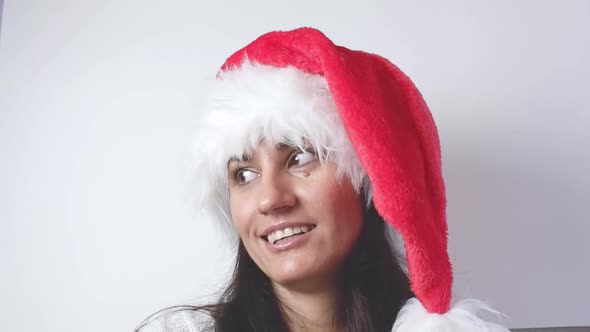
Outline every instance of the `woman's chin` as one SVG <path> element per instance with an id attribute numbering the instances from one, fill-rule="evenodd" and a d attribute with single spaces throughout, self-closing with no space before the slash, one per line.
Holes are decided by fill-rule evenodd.
<path id="1" fill-rule="evenodd" d="M 290 266 L 274 269 L 272 273 L 269 277 L 274 282 L 281 285 L 285 285 L 302 282 L 310 278 L 313 274 L 308 267 L 300 266 L 296 266 L 290 265 Z"/>
<path id="2" fill-rule="evenodd" d="M 320 270 L 307 266 L 289 266 L 288 268 L 278 269 L 274 270 L 272 275 L 270 277 L 273 283 L 289 289 L 296 289 L 302 291 L 310 291 L 315 288 L 325 286 L 326 282 L 332 283 L 334 274 L 328 271 Z"/>

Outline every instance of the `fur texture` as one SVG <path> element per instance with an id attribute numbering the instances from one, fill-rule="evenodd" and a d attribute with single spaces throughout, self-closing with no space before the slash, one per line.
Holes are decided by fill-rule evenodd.
<path id="1" fill-rule="evenodd" d="M 485 321 L 478 315 L 485 314 L 495 316 L 501 315 L 479 300 L 463 300 L 456 304 L 446 314 L 433 314 L 428 312 L 416 298 L 411 298 L 404 306 L 399 313 L 391 332 L 493 332 L 510 332 L 507 328 L 495 323 Z"/>

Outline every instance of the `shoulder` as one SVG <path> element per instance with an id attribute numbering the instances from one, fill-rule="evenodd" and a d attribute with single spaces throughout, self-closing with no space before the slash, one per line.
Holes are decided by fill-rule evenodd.
<path id="1" fill-rule="evenodd" d="M 213 320 L 211 316 L 204 310 L 183 309 L 174 309 L 161 312 L 149 318 L 143 323 L 139 327 L 135 332 L 203 332 L 212 330 Z"/>

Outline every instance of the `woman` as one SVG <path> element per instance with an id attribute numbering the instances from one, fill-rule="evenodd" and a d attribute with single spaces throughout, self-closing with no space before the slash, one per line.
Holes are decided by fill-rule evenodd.
<path id="1" fill-rule="evenodd" d="M 197 170 L 203 188 L 200 206 L 213 218 L 226 221 L 239 240 L 234 278 L 218 303 L 210 306 L 173 308 L 143 323 L 139 331 L 435 331 L 509 331 L 501 326 L 482 321 L 475 314 L 486 306 L 477 301 L 461 302 L 450 308 L 452 276 L 447 250 L 444 183 L 442 178 L 439 141 L 434 121 L 418 90 L 400 70 L 384 58 L 335 45 L 319 31 L 308 27 L 291 31 L 267 33 L 232 55 L 222 67 L 210 93 L 211 100 L 204 114 L 197 140 Z M 409 279 L 398 263 L 386 235 L 390 225 L 400 233 L 405 248 Z"/>

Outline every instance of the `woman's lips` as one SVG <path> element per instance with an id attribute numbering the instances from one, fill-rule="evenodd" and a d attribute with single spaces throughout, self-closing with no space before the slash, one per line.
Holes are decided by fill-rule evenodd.
<path id="1" fill-rule="evenodd" d="M 301 246 L 307 242 L 311 236 L 315 227 L 304 233 L 302 233 L 285 238 L 274 243 L 269 242 L 266 240 L 264 240 L 265 244 L 269 249 L 272 252 L 276 253 L 296 248 Z"/>
<path id="2" fill-rule="evenodd" d="M 302 234 L 312 230 L 316 225 L 303 225 L 305 226 L 286 227 L 282 229 L 277 229 L 263 237 L 269 242 L 274 244 L 286 238 Z"/>
<path id="3" fill-rule="evenodd" d="M 267 237 L 271 234 L 278 231 L 283 231 L 288 228 L 304 228 L 302 227 L 312 228 L 316 226 L 315 224 L 304 222 L 281 222 L 276 224 L 270 225 L 259 235 L 262 237 Z"/>

